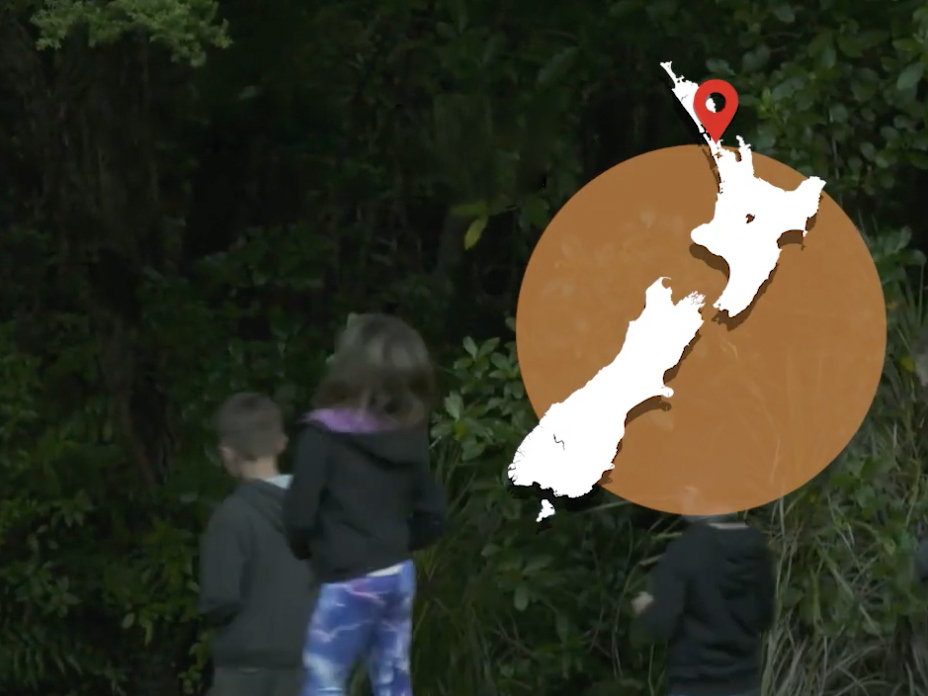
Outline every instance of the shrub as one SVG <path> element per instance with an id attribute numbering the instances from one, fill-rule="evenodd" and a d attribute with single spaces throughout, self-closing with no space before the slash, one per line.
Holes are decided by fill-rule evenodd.
<path id="1" fill-rule="evenodd" d="M 662 694 L 662 649 L 643 649 L 630 639 L 627 598 L 641 587 L 648 566 L 675 532 L 665 519 L 642 526 L 633 506 L 600 491 L 600 504 L 580 513 L 561 512 L 548 523 L 535 524 L 538 502 L 512 493 L 506 474 L 509 457 L 534 421 L 519 376 L 514 344 L 493 339 L 480 345 L 468 338 L 464 354 L 449 371 L 454 387 L 435 423 L 436 458 L 453 497 L 455 526 L 451 534 L 422 560 L 423 586 L 416 627 L 416 685 L 437 694 L 629 693 Z M 885 288 L 890 336 L 884 378 L 864 426 L 842 455 L 814 482 L 749 516 L 769 534 L 778 559 L 778 620 L 766 643 L 765 694 L 851 695 L 908 694 L 928 690 L 925 644 L 918 630 L 928 609 L 923 592 L 912 583 L 911 559 L 928 504 L 923 482 L 924 413 L 910 355 L 911 346 L 927 325 L 922 293 L 910 291 L 912 272 L 920 273 L 924 258 L 909 249 L 906 230 L 870 242 Z"/>

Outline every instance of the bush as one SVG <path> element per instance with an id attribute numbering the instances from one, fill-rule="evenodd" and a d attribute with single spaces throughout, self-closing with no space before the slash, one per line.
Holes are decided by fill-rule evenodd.
<path id="1" fill-rule="evenodd" d="M 779 555 L 779 620 L 768 641 L 767 694 L 912 694 L 928 689 L 923 630 L 927 607 L 923 590 L 913 583 L 911 558 L 928 512 L 928 498 L 923 483 L 925 405 L 920 400 L 910 354 L 914 341 L 927 327 L 923 294 L 910 292 L 907 277 L 916 270 L 921 288 L 924 257 L 907 249 L 908 231 L 900 231 L 869 242 L 883 282 L 888 308 L 889 339 L 883 380 L 864 425 L 840 458 L 813 483 L 762 512 Z"/>
<path id="2" fill-rule="evenodd" d="M 537 501 L 513 496 L 505 476 L 511 454 L 534 421 L 518 373 L 514 344 L 494 339 L 479 345 L 469 338 L 450 375 L 455 386 L 434 426 L 437 459 L 454 498 L 455 531 L 422 560 L 423 587 L 417 626 L 416 685 L 437 694 L 453 694 L 662 693 L 662 649 L 638 647 L 629 634 L 631 617 L 626 599 L 641 587 L 648 567 L 675 531 L 667 519 L 643 525 L 633 506 L 602 491 L 595 495 L 601 503 L 580 513 L 560 513 L 549 522 L 536 524 Z M 911 345 L 927 325 L 922 293 L 908 291 L 913 270 L 919 274 L 925 259 L 908 249 L 907 230 L 870 242 L 888 300 L 890 337 L 884 378 L 864 426 L 840 458 L 813 483 L 749 516 L 769 534 L 778 559 L 778 620 L 766 643 L 765 695 L 908 694 L 928 690 L 925 644 L 919 631 L 928 608 L 923 592 L 912 583 L 911 560 L 928 504 L 923 482 L 924 413 L 910 355 Z"/>

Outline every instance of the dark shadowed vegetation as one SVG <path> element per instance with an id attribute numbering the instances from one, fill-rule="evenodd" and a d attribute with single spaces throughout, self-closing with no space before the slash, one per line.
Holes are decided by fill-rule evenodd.
<path id="1" fill-rule="evenodd" d="M 425 332 L 443 365 L 447 399 L 434 421 L 435 461 L 454 498 L 454 524 L 445 541 L 422 557 L 413 671 L 418 693 L 439 696 L 662 694 L 663 655 L 629 636 L 629 601 L 675 527 L 602 492 L 542 526 L 534 524 L 537 503 L 507 490 L 504 464 L 532 423 L 507 325 L 531 248 L 554 212 L 586 181 L 626 158 L 660 147 L 695 142 L 658 64 L 669 59 L 688 79 L 725 78 L 742 94 L 734 128 L 761 152 L 820 177 L 868 237 L 885 283 L 891 336 L 883 386 L 858 439 L 820 479 L 755 516 L 771 532 L 779 559 L 780 606 L 777 628 L 769 637 L 767 683 L 769 696 L 907 696 L 928 691 L 925 595 L 912 584 L 909 556 L 927 518 L 925 419 L 909 350 L 926 325 L 919 247 L 928 246 L 923 197 L 928 183 L 928 8 L 922 2 L 733 0 L 637 0 L 530 3 L 523 0 L 358 0 L 323 4 L 299 0 L 8 0 L 0 8 L 0 653 L 0 691 L 6 696 L 176 696 L 202 693 L 208 673 L 203 629 L 194 610 L 196 542 L 210 505 L 228 486 L 215 462 L 210 416 L 226 395 L 243 388 L 273 392 L 294 419 L 305 405 L 336 332 L 351 311 L 399 311 Z"/>

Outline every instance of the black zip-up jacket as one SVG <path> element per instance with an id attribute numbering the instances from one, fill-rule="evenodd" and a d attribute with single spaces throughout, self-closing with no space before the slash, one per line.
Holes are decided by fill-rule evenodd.
<path id="1" fill-rule="evenodd" d="M 199 610 L 217 629 L 211 646 L 215 667 L 286 669 L 300 668 L 306 631 L 317 590 L 308 564 L 294 557 L 285 538 L 282 515 L 284 493 L 290 477 L 281 476 L 270 481 L 254 480 L 244 481 L 214 512 L 201 542 L 199 596 Z"/>
<path id="2" fill-rule="evenodd" d="M 775 581 L 772 558 L 765 539 L 759 531 L 744 525 L 720 525 L 698 522 L 687 528 L 679 538 L 670 544 L 651 577 L 653 602 L 638 618 L 642 626 L 654 639 L 669 641 L 667 670 L 670 692 L 698 696 L 728 696 L 760 689 L 761 681 L 762 635 L 771 627 L 775 611 Z"/>
<path id="3" fill-rule="evenodd" d="M 320 582 L 338 582 L 358 577 L 410 559 L 411 553 L 435 542 L 443 531 L 445 512 L 444 491 L 429 471 L 429 441 L 427 428 L 362 431 L 351 418 L 339 420 L 339 413 L 333 411 L 326 424 L 310 421 L 299 438 L 294 459 L 294 478 L 285 500 L 284 519 L 291 548 L 297 557 L 309 559 Z"/>

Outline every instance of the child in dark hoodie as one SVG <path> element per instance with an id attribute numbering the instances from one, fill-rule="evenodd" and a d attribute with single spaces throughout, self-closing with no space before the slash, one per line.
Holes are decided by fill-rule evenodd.
<path id="1" fill-rule="evenodd" d="M 690 526 L 671 544 L 653 572 L 650 593 L 643 593 L 634 600 L 633 607 L 643 628 L 653 639 L 669 641 L 667 672 L 670 696 L 760 696 L 763 634 L 772 626 L 775 609 L 775 581 L 772 558 L 764 536 L 744 523 L 725 516 L 687 517 Z"/>
<path id="2" fill-rule="evenodd" d="M 428 352 L 419 334 L 397 318 L 380 315 L 353 316 L 339 341 L 295 452 L 294 478 L 285 502 L 285 521 L 292 549 L 298 557 L 309 558 L 321 585 L 319 600 L 308 627 L 303 659 L 307 672 L 303 696 L 342 696 L 353 666 L 364 656 L 374 696 L 411 696 L 410 655 L 415 576 L 411 553 L 436 541 L 442 530 L 445 512 L 444 491 L 430 473 L 428 421 L 433 390 L 433 372 Z"/>
<path id="3" fill-rule="evenodd" d="M 315 593 L 309 565 L 296 559 L 290 551 L 284 532 L 282 506 L 290 476 L 281 476 L 276 461 L 286 444 L 280 409 L 269 397 L 248 393 L 232 396 L 219 411 L 218 428 L 220 450 L 226 470 L 240 482 L 233 494 L 223 501 L 211 518 L 201 544 L 199 611 L 218 628 L 212 644 L 212 657 L 215 670 L 211 696 L 299 696 L 303 683 L 302 652 L 305 624 L 311 612 Z"/>

